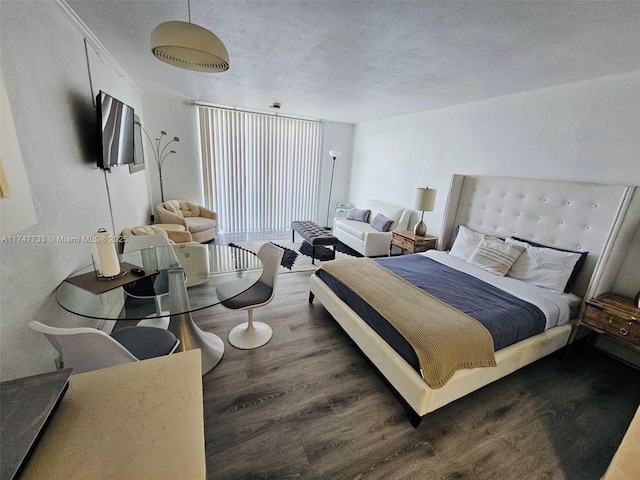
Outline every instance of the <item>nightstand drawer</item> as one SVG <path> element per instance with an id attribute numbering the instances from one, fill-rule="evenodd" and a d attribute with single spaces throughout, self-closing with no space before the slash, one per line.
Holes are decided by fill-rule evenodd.
<path id="1" fill-rule="evenodd" d="M 432 235 L 418 236 L 409 231 L 393 231 L 391 246 L 398 247 L 411 253 L 415 253 L 424 252 L 428 250 L 437 248 L 437 244 L 438 238 Z"/>
<path id="2" fill-rule="evenodd" d="M 582 322 L 635 345 L 640 346 L 640 319 L 634 317 L 630 315 L 619 314 L 619 315 L 610 313 L 603 309 L 591 305 L 587 305 Z"/>
<path id="3" fill-rule="evenodd" d="M 401 248 L 409 250 L 413 250 L 415 244 L 413 240 L 402 236 L 400 235 L 394 235 L 393 238 L 393 244 Z"/>

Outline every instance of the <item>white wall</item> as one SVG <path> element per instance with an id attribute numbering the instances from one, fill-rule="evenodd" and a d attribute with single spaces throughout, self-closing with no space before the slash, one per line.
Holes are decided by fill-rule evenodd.
<path id="1" fill-rule="evenodd" d="M 117 167 L 108 175 L 95 166 L 96 117 L 89 77 L 90 70 L 95 94 L 100 88 L 141 111 L 141 101 L 136 89 L 121 76 L 103 63 L 89 46 L 89 70 L 83 36 L 53 4 L 47 1 L 3 1 L 0 11 L 0 35 L 1 71 L 5 84 L 37 218 L 37 224 L 19 233 L 45 239 L 44 243 L 0 243 L 0 376 L 2 380 L 53 370 L 56 353 L 42 335 L 30 330 L 26 323 L 34 319 L 55 325 L 75 326 L 96 323 L 68 313 L 58 306 L 54 296 L 56 286 L 74 271 L 90 262 L 89 244 L 75 244 L 62 241 L 57 236 L 77 238 L 104 227 L 117 233 L 124 227 L 144 223 L 149 211 L 146 170 L 130 175 L 127 167 Z M 111 193 L 111 206 L 107 193 Z"/>
<path id="2" fill-rule="evenodd" d="M 160 132 L 164 131 L 168 134 L 162 141 L 163 146 L 167 138 L 179 137 L 180 141 L 169 146 L 177 153 L 167 157 L 163 165 L 163 183 L 165 200 L 177 199 L 191 201 L 202 205 L 204 200 L 196 120 L 195 107 L 184 100 L 143 94 L 142 101 L 145 117 L 143 125 L 152 141 L 160 137 Z M 153 155 L 145 136 L 145 156 L 148 168 L 154 209 L 161 202 L 158 171 Z M 155 211 L 156 223 L 160 223 Z"/>
<path id="3" fill-rule="evenodd" d="M 324 136 L 321 154 L 321 182 L 317 216 L 315 220 L 319 225 L 332 226 L 337 202 L 348 202 L 350 181 L 353 138 L 355 125 L 343 123 L 326 121 L 324 125 Z M 333 174 L 333 185 L 331 189 L 331 198 L 329 203 L 329 192 L 331 185 L 331 180 L 333 161 L 329 153 L 331 151 L 338 151 L 342 153 L 335 161 L 335 166 Z M 327 209 L 329 214 L 327 219 Z"/>
<path id="4" fill-rule="evenodd" d="M 184 100 L 144 94 L 142 98 L 145 115 L 144 126 L 152 140 L 158 137 L 162 130 L 166 131 L 169 137 L 178 136 L 181 142 L 171 145 L 177 153 L 165 161 L 163 168 L 163 179 L 165 199 L 181 199 L 203 204 L 204 198 L 201 163 L 197 127 L 196 108 Z M 332 200 L 331 216 L 337 202 L 348 200 L 350 165 L 354 125 L 327 121 L 324 126 L 324 134 L 321 157 L 320 188 L 316 221 L 324 225 L 326 221 L 329 190 L 330 186 L 332 161 L 329 155 L 330 150 L 341 150 L 341 155 L 336 162 L 331 196 Z M 150 149 L 146 147 L 146 155 L 151 182 L 154 206 L 160 203 L 160 195 L 158 175 Z"/>
<path id="5" fill-rule="evenodd" d="M 439 235 L 451 176 L 455 173 L 523 177 L 604 183 L 640 185 L 640 71 L 632 73 L 608 77 L 411 115 L 358 124 L 355 130 L 350 199 L 355 205 L 363 205 L 368 198 L 376 198 L 412 208 L 415 188 L 426 186 L 438 189 L 435 210 L 424 214 L 429 233 Z M 615 285 L 618 292 L 631 296 L 640 289 L 640 232 L 639 228 Z"/>

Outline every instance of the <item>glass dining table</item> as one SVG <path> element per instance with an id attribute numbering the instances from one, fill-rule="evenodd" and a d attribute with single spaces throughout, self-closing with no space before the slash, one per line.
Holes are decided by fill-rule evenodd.
<path id="1" fill-rule="evenodd" d="M 203 374 L 212 369 L 221 359 L 224 353 L 224 343 L 217 335 L 201 330 L 192 319 L 191 313 L 220 303 L 245 291 L 258 281 L 264 269 L 260 260 L 254 253 L 233 247 L 211 244 L 197 244 L 154 247 L 119 255 L 122 270 L 120 275 L 108 280 L 97 277 L 93 263 L 70 275 L 56 289 L 56 300 L 63 309 L 81 316 L 109 321 L 129 321 L 133 323 L 145 319 L 170 317 L 168 329 L 181 341 L 177 351 L 201 349 Z"/>

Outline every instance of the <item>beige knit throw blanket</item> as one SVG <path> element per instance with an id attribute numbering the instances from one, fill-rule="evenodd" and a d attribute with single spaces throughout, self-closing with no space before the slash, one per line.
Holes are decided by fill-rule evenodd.
<path id="1" fill-rule="evenodd" d="M 422 377 L 430 388 L 441 388 L 458 369 L 496 366 L 493 340 L 488 330 L 478 321 L 430 295 L 368 258 L 325 261 L 321 268 L 347 286 L 369 304 L 391 324 L 406 339 L 416 352 L 419 361 Z"/>

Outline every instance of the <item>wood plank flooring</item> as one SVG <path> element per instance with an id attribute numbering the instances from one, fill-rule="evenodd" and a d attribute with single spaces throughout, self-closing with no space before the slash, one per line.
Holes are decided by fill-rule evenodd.
<path id="1" fill-rule="evenodd" d="M 219 335 L 225 342 L 226 352 L 220 364 L 203 377 L 207 470 L 208 479 L 538 479 L 596 480 L 602 476 L 640 402 L 640 372 L 594 350 L 576 348 L 566 362 L 556 353 L 425 417 L 418 429 L 411 428 L 400 402 L 318 302 L 308 304 L 308 272 L 281 274 L 274 302 L 255 311 L 254 319 L 271 325 L 275 336 L 266 346 L 246 352 L 229 346 L 226 336 L 233 326 L 246 320 L 246 312 L 231 311 L 218 306 L 193 314 L 200 327 Z"/>

